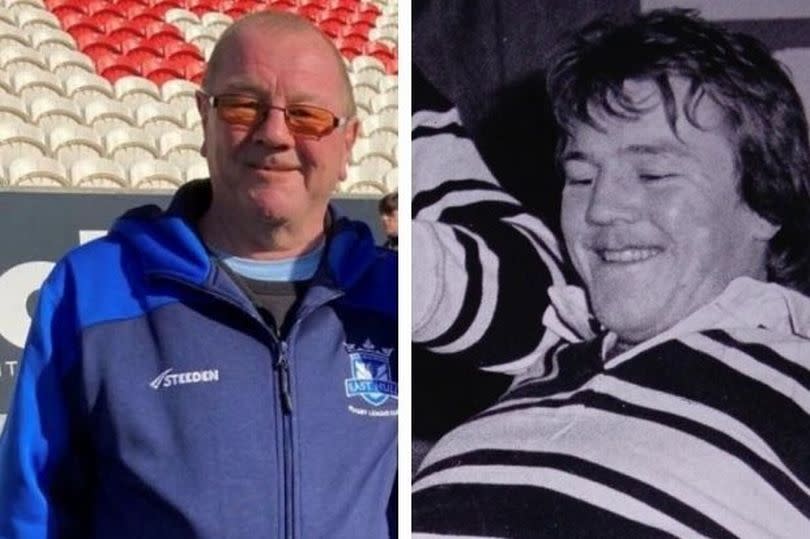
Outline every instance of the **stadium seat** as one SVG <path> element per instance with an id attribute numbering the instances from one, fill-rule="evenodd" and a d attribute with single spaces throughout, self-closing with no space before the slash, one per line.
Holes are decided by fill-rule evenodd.
<path id="1" fill-rule="evenodd" d="M 11 76 L 8 72 L 1 68 L 0 69 L 0 93 L 11 94 L 13 93 L 12 89 L 11 80 Z"/>
<path id="2" fill-rule="evenodd" d="M 129 21 L 130 21 L 148 9 L 148 3 L 137 0 L 119 0 L 116 5 L 117 9 L 122 12 Z"/>
<path id="3" fill-rule="evenodd" d="M 384 27 L 380 28 L 374 28 L 370 30 L 369 37 L 369 41 L 376 41 L 389 47 L 392 48 L 397 46 L 398 38 L 398 32 L 396 27 Z"/>
<path id="4" fill-rule="evenodd" d="M 187 182 L 196 179 L 209 178 L 210 174 L 207 162 L 204 158 L 201 157 L 186 168 L 184 172 L 184 180 Z"/>
<path id="5" fill-rule="evenodd" d="M 345 182 L 345 185 L 341 185 L 340 193 L 352 194 L 373 195 L 377 196 L 387 193 L 383 180 L 358 180 L 356 181 L 349 181 Z"/>
<path id="6" fill-rule="evenodd" d="M 60 125 L 71 124 L 80 125 L 84 122 L 82 116 L 75 102 L 68 98 L 52 96 L 42 96 L 34 99 L 29 105 L 29 114 L 32 122 L 45 131 L 49 131 Z"/>
<path id="7" fill-rule="evenodd" d="M 28 37 L 27 33 L 23 32 L 13 24 L 2 18 L 2 12 L 0 12 L 0 47 L 31 47 L 32 45 Z"/>
<path id="8" fill-rule="evenodd" d="M 382 76 L 385 72 L 385 64 L 377 58 L 370 56 L 364 54 L 364 55 L 355 58 L 351 61 L 352 67 L 352 71 L 356 73 L 366 69 L 375 69 L 379 71 Z"/>
<path id="9" fill-rule="evenodd" d="M 318 23 L 319 28 L 327 35 L 331 38 L 335 38 L 339 36 L 342 29 L 344 25 L 343 21 L 335 18 L 330 18 L 322 20 Z"/>
<path id="10" fill-rule="evenodd" d="M 142 77 L 136 76 L 127 76 L 116 80 L 113 85 L 116 97 L 123 103 L 133 109 L 143 104 L 157 102 L 161 101 L 160 90 L 156 84 Z"/>
<path id="11" fill-rule="evenodd" d="M 87 19 L 102 29 L 107 36 L 114 30 L 125 24 L 127 20 L 123 13 L 113 7 L 107 7 L 97 12 Z"/>
<path id="12" fill-rule="evenodd" d="M 69 186 L 68 176 L 64 166 L 53 158 L 39 156 L 21 156 L 11 161 L 7 168 L 8 172 L 7 177 L 9 185 L 13 187 L 57 187 L 64 188 Z"/>
<path id="13" fill-rule="evenodd" d="M 173 191 L 183 183 L 183 174 L 180 168 L 173 164 L 163 160 L 157 159 L 151 159 L 142 161 L 132 164 L 129 170 L 129 174 L 130 184 L 133 188 L 141 190 L 171 190 Z"/>
<path id="14" fill-rule="evenodd" d="M 215 11 L 211 11 L 200 16 L 200 23 L 211 29 L 218 27 L 220 27 L 216 29 L 219 33 L 223 31 L 233 23 L 233 19 L 225 14 Z"/>
<path id="15" fill-rule="evenodd" d="M 170 42 L 163 47 L 164 57 L 173 61 L 184 59 L 188 59 L 190 61 L 200 62 L 204 60 L 202 53 L 197 47 L 192 44 L 184 42 Z"/>
<path id="16" fill-rule="evenodd" d="M 360 179 L 365 181 L 370 180 L 381 182 L 387 172 L 394 167 L 391 157 L 386 153 L 374 153 L 374 152 L 364 156 L 358 164 L 360 167 Z"/>
<path id="17" fill-rule="evenodd" d="M 380 153 L 388 155 L 393 155 L 396 150 L 398 138 L 398 134 L 396 130 L 389 127 L 379 127 L 368 135 L 369 146 L 372 153 Z"/>
<path id="18" fill-rule="evenodd" d="M 60 49 L 47 56 L 47 60 L 49 68 L 53 73 L 64 80 L 75 74 L 95 74 L 95 66 L 90 58 L 85 54 L 74 50 Z"/>
<path id="19" fill-rule="evenodd" d="M 126 171 L 121 164 L 109 159 L 101 158 L 88 158 L 81 159 L 72 164 L 70 168 L 70 180 L 72 185 L 76 187 L 83 188 L 117 189 L 129 187 Z"/>
<path id="20" fill-rule="evenodd" d="M 182 168 L 186 168 L 199 160 L 203 139 L 201 130 L 174 130 L 163 133 L 158 140 L 158 148 L 161 159 L 171 162 Z"/>
<path id="21" fill-rule="evenodd" d="M 362 106 L 367 109 L 371 109 L 371 102 L 374 97 L 378 95 L 377 87 L 367 84 L 359 83 L 353 87 L 354 96 L 358 106 Z"/>
<path id="22" fill-rule="evenodd" d="M 384 93 L 377 93 L 371 100 L 372 112 L 376 113 L 388 108 L 397 108 L 397 101 L 398 97 L 396 92 L 389 91 Z"/>
<path id="23" fill-rule="evenodd" d="M 0 93 L 0 122 L 30 123 L 30 115 L 24 102 L 18 97 L 11 94 Z"/>
<path id="24" fill-rule="evenodd" d="M 97 99 L 86 104 L 84 109 L 85 125 L 90 126 L 102 134 L 106 133 L 114 129 L 124 127 L 134 127 L 135 123 L 131 109 L 116 99 Z"/>
<path id="25" fill-rule="evenodd" d="M 77 45 L 73 37 L 68 33 L 62 30 L 46 28 L 41 28 L 30 33 L 32 46 L 47 58 L 51 55 L 63 50 L 72 51 L 77 51 Z"/>
<path id="26" fill-rule="evenodd" d="M 38 69 L 27 69 L 16 71 L 11 77 L 12 89 L 15 95 L 21 98 L 24 102 L 29 103 L 40 97 L 47 96 L 64 97 L 65 93 L 60 79 L 55 75 L 47 71 L 43 71 Z"/>
<path id="27" fill-rule="evenodd" d="M 148 79 L 158 85 L 161 85 L 168 81 L 183 78 L 184 76 L 183 72 L 170 62 L 163 59 L 151 60 L 145 67 L 145 74 Z"/>
<path id="28" fill-rule="evenodd" d="M 191 107 L 194 107 L 196 103 L 195 94 L 199 87 L 189 81 L 181 79 L 176 79 L 167 82 L 162 85 L 160 89 L 161 93 L 162 101 L 177 107 L 180 110 L 185 110 Z"/>
<path id="29" fill-rule="evenodd" d="M 364 136 L 359 136 L 356 140 L 351 153 L 349 162 L 354 165 L 358 164 L 364 156 L 370 153 L 370 147 L 369 140 Z"/>
<path id="30" fill-rule="evenodd" d="M 21 69 L 30 69 L 35 68 L 47 70 L 47 64 L 43 56 L 33 48 L 18 46 L 9 46 L 0 49 L 0 67 L 11 73 Z"/>
<path id="31" fill-rule="evenodd" d="M 22 7 L 16 13 L 16 18 L 17 26 L 23 30 L 29 32 L 41 28 L 46 28 L 61 29 L 61 24 L 59 20 L 55 15 L 44 9 L 27 7 Z M 9 6 L 12 12 L 14 7 Z"/>
<path id="32" fill-rule="evenodd" d="M 398 186 L 398 167 L 394 167 L 386 173 L 383 179 L 383 183 L 387 192 L 392 192 L 397 190 Z"/>
<path id="33" fill-rule="evenodd" d="M 208 48 L 211 48 L 217 42 L 218 35 L 214 35 L 203 25 L 189 28 L 185 33 L 186 40 L 204 51 Z"/>
<path id="34" fill-rule="evenodd" d="M 138 107 L 135 112 L 136 125 L 154 137 L 157 137 L 169 131 L 173 131 L 184 128 L 184 120 L 181 116 L 179 110 L 171 105 L 164 103 L 153 102 L 144 104 Z"/>
<path id="35" fill-rule="evenodd" d="M 125 57 L 132 62 L 142 64 L 150 59 L 157 58 L 162 59 L 162 51 L 157 50 L 155 47 L 142 43 L 126 52 Z"/>
<path id="36" fill-rule="evenodd" d="M 158 152 L 155 143 L 154 137 L 142 129 L 127 127 L 120 127 L 112 130 L 106 133 L 103 138 L 106 157 L 128 166 L 140 160 L 158 158 Z"/>
<path id="37" fill-rule="evenodd" d="M 202 121 L 200 114 L 196 107 L 186 109 L 185 114 L 185 129 L 196 129 L 200 128 Z"/>
<path id="38" fill-rule="evenodd" d="M 115 95 L 111 83 L 106 79 L 93 73 L 78 72 L 69 76 L 63 83 L 66 95 L 75 101 L 82 107 L 93 101 L 101 99 L 114 99 Z"/>
<path id="39" fill-rule="evenodd" d="M 185 34 L 190 27 L 201 25 L 200 18 L 194 13 L 185 9 L 179 8 L 167 10 L 165 17 L 166 22 L 177 27 Z"/>
<path id="40" fill-rule="evenodd" d="M 84 126 L 58 126 L 46 135 L 50 155 L 69 168 L 72 164 L 81 159 L 100 158 L 104 156 L 104 148 L 101 138 L 97 132 L 91 128 Z"/>
<path id="41" fill-rule="evenodd" d="M 104 77 L 114 83 L 125 77 L 141 77 L 140 65 L 134 63 L 130 61 L 125 57 L 119 56 L 106 56 L 96 60 L 97 70 Z"/>
<path id="42" fill-rule="evenodd" d="M 25 156 L 48 156 L 48 150 L 43 131 L 37 127 L 32 125 L 11 121 L 13 122 L 0 122 L 0 163 L 7 163 L 16 157 Z"/>
<path id="43" fill-rule="evenodd" d="M 365 84 L 378 89 L 380 79 L 385 77 L 382 73 L 375 68 L 367 68 L 353 74 L 353 79 L 356 84 Z"/>
<path id="44" fill-rule="evenodd" d="M 378 80 L 377 88 L 381 94 L 392 92 L 395 93 L 398 91 L 398 78 L 393 75 L 385 75 Z"/>

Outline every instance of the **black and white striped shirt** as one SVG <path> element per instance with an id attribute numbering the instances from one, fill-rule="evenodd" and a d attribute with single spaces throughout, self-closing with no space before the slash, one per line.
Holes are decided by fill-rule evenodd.
<path id="1" fill-rule="evenodd" d="M 414 484 L 413 513 L 415 537 L 448 536 L 497 537 L 810 537 L 810 299 L 778 286 L 739 278 L 715 301 L 660 336 L 604 362 L 603 338 L 561 348 L 537 374 L 524 376 L 497 404 L 444 437 L 426 458 Z"/>

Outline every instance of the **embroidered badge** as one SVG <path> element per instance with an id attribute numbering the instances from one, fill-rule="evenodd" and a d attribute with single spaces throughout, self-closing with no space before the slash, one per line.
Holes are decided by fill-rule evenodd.
<path id="1" fill-rule="evenodd" d="M 349 355 L 352 377 L 345 380 L 346 397 L 361 397 L 368 403 L 376 407 L 380 406 L 390 398 L 398 399 L 398 390 L 397 383 L 393 381 L 390 365 L 390 359 L 393 349 L 376 349 L 371 342 L 367 340 L 362 347 L 347 343 L 345 345 Z"/>

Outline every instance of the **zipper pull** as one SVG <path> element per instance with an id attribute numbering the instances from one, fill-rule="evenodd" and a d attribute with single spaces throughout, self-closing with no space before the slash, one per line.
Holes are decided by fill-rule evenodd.
<path id="1" fill-rule="evenodd" d="M 287 414 L 292 414 L 293 410 L 292 399 L 290 391 L 289 372 L 289 364 L 287 358 L 287 346 L 285 341 L 279 341 L 279 357 L 276 366 L 278 368 L 282 402 L 284 411 Z"/>

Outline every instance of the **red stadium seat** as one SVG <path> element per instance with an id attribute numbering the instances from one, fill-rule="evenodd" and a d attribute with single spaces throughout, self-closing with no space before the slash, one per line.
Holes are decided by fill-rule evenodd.
<path id="1" fill-rule="evenodd" d="M 343 22 L 337 19 L 329 18 L 321 21 L 318 25 L 322 31 L 330 37 L 334 38 L 339 36 L 343 28 L 344 24 Z"/>
<path id="2" fill-rule="evenodd" d="M 297 13 L 315 23 L 321 20 L 326 13 L 324 9 L 320 6 L 312 4 L 306 4 L 308 5 L 299 6 L 297 9 Z"/>
<path id="3" fill-rule="evenodd" d="M 99 58 L 109 55 L 120 55 L 122 52 L 120 45 L 110 41 L 106 36 L 104 36 L 82 48 L 81 51 L 95 61 Z"/>
<path id="4" fill-rule="evenodd" d="M 89 26 L 84 24 L 84 22 L 87 17 L 87 15 L 83 13 L 74 11 L 69 11 L 71 12 L 65 13 L 64 18 L 60 18 L 61 27 L 70 33 L 71 28 L 78 27 Z M 101 28 L 96 28 L 96 32 L 101 32 Z"/>
<path id="5" fill-rule="evenodd" d="M 188 61 L 204 61 L 203 55 L 199 48 L 192 44 L 184 42 L 170 42 L 165 45 L 163 51 L 165 58 L 173 60 L 181 60 L 188 59 Z"/>
<path id="6" fill-rule="evenodd" d="M 362 49 L 350 46 L 342 46 L 338 45 L 339 50 L 342 56 L 343 56 L 350 60 L 362 54 Z"/>
<path id="7" fill-rule="evenodd" d="M 351 11 L 357 11 L 360 4 L 360 0 L 332 0 L 330 7 L 335 8 L 339 7 L 348 9 Z"/>
<path id="8" fill-rule="evenodd" d="M 141 70 L 139 65 L 133 64 L 120 56 L 116 58 L 103 58 L 101 62 L 97 64 L 97 69 L 102 76 L 113 82 L 125 76 L 142 76 Z"/>
<path id="9" fill-rule="evenodd" d="M 149 67 L 143 67 L 147 78 L 159 86 L 170 80 L 184 78 L 184 74 L 180 71 L 179 71 L 169 63 L 163 63 L 159 65 L 149 65 Z"/>
<path id="10" fill-rule="evenodd" d="M 80 50 L 87 46 L 93 44 L 105 35 L 90 27 L 82 25 L 75 25 L 75 27 L 68 32 L 76 42 L 77 46 Z"/>
<path id="11" fill-rule="evenodd" d="M 80 17 L 86 16 L 87 14 L 83 6 L 79 6 L 67 3 L 52 9 L 51 12 L 59 18 L 64 28 L 64 19 L 72 20 L 70 19 L 74 16 L 74 20 L 80 20 Z"/>
<path id="12" fill-rule="evenodd" d="M 345 24 L 351 20 L 355 14 L 355 10 L 343 7 L 337 7 L 329 10 L 329 17 L 334 18 L 339 20 Z"/>
<path id="13" fill-rule="evenodd" d="M 97 25 L 107 34 L 120 27 L 127 21 L 123 14 L 110 9 L 103 9 L 85 20 L 91 24 Z"/>
<path id="14" fill-rule="evenodd" d="M 361 35 L 354 34 L 350 34 L 345 36 L 339 37 L 336 44 L 341 50 L 344 48 L 354 49 L 358 50 L 357 54 L 361 54 L 368 40 L 367 38 Z"/>
<path id="15" fill-rule="evenodd" d="M 121 0 L 115 6 L 126 16 L 128 20 L 131 20 L 143 13 L 148 9 L 148 5 L 138 0 Z"/>
<path id="16" fill-rule="evenodd" d="M 142 44 L 128 51 L 124 56 L 126 58 L 134 64 L 143 64 L 148 60 L 156 58 L 162 60 L 163 58 L 162 53 L 154 48 L 149 46 L 146 46 Z"/>
<path id="17" fill-rule="evenodd" d="M 86 8 L 89 14 L 93 14 L 105 8 L 109 7 L 113 3 L 108 0 L 85 0 Z"/>
<path id="18" fill-rule="evenodd" d="M 366 21 L 360 20 L 355 20 L 348 23 L 347 28 L 349 28 L 349 33 L 362 35 L 363 37 L 368 38 L 370 30 L 375 27 L 373 24 Z"/>

